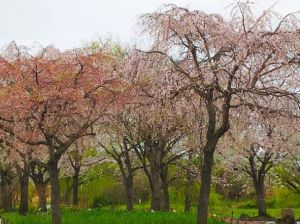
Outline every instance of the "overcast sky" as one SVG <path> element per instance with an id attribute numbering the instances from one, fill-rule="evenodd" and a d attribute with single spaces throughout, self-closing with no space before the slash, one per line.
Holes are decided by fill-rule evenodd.
<path id="1" fill-rule="evenodd" d="M 163 4 L 172 3 L 182 6 L 186 6 L 193 9 L 199 9 L 208 12 L 223 14 L 229 11 L 228 7 L 234 0 L 131 0 L 0 0 L 0 46 L 3 46 L 14 39 L 19 44 L 30 45 L 36 41 L 44 45 L 54 44 L 57 47 L 64 49 L 81 46 L 84 41 L 95 39 L 99 36 L 104 38 L 110 36 L 123 43 L 132 43 L 136 41 L 136 36 L 137 32 L 136 23 L 138 16 L 144 13 L 153 12 Z M 284 14 L 290 12 L 300 10 L 300 0 L 256 0 L 257 6 L 261 9 L 268 8 L 276 2 L 275 10 Z"/>

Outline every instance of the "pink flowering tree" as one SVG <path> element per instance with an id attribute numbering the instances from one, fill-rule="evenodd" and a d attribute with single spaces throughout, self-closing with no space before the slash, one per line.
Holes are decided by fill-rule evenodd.
<path id="1" fill-rule="evenodd" d="M 134 208 L 134 194 L 133 190 L 134 178 L 137 171 L 142 168 L 139 163 L 137 157 L 134 152 L 133 146 L 129 142 L 127 133 L 124 126 L 124 122 L 121 115 L 112 118 L 109 122 L 109 124 L 106 124 L 99 128 L 99 130 L 97 133 L 97 143 L 101 149 L 105 152 L 107 160 L 111 160 L 117 163 L 119 169 L 121 174 L 121 178 L 126 194 L 125 196 L 127 209 L 128 211 L 132 211 Z"/>
<path id="2" fill-rule="evenodd" d="M 58 164 L 61 158 L 75 141 L 84 136 L 94 135 L 92 126 L 107 115 L 111 108 L 116 108 L 119 92 L 113 90 L 120 84 L 113 76 L 114 72 L 113 68 L 114 60 L 108 53 L 99 51 L 97 53 L 89 54 L 76 50 L 63 52 L 51 47 L 45 48 L 33 55 L 24 50 L 13 45 L 0 59 L 1 66 L 0 70 L 1 84 L 5 88 L 1 88 L 0 101 L 2 106 L 0 110 L 0 129 L 14 136 L 15 140 L 31 146 L 40 146 L 46 151 L 47 158 L 44 162 L 37 160 L 35 161 L 48 169 L 51 187 L 51 202 L 52 224 L 61 224 L 60 204 L 59 175 Z"/>
<path id="3" fill-rule="evenodd" d="M 266 194 L 265 183 L 267 176 L 271 174 L 273 168 L 285 162 L 286 158 L 289 154 L 289 150 L 296 147 L 290 139 L 295 135 L 299 128 L 298 120 L 292 119 L 280 119 L 284 122 L 278 122 L 279 116 L 275 116 L 274 114 L 269 114 L 259 111 L 253 111 L 242 116 L 241 113 L 236 118 L 234 122 L 232 122 L 234 125 L 220 143 L 220 148 L 219 153 L 223 155 L 223 159 L 228 162 L 227 166 L 232 168 L 236 171 L 245 173 L 252 180 L 254 191 L 255 189 L 258 213 L 259 216 L 267 216 L 265 197 Z"/>
<path id="4" fill-rule="evenodd" d="M 185 137 L 183 128 L 187 115 L 184 105 L 170 98 L 169 87 L 170 89 L 170 83 L 177 82 L 168 74 L 173 72 L 170 68 L 170 62 L 161 57 L 159 61 L 156 55 L 148 55 L 138 51 L 132 51 L 126 62 L 125 75 L 128 81 L 133 87 L 131 91 L 132 98 L 129 104 L 125 107 L 122 116 L 123 123 L 127 140 L 133 148 L 146 175 L 149 181 L 151 193 L 151 209 L 158 211 L 170 211 L 169 184 L 174 179 L 169 177 L 168 166 L 186 154 L 188 150 L 180 146 L 179 142 Z"/>
<path id="5" fill-rule="evenodd" d="M 241 107 L 249 108 L 263 108 L 269 111 L 277 112 L 282 115 L 286 113 L 297 113 L 298 109 L 299 95 L 297 91 L 298 87 L 298 70 L 300 45 L 298 28 L 299 20 L 292 15 L 279 18 L 268 9 L 258 16 L 251 14 L 251 7 L 249 3 L 238 3 L 233 9 L 230 19 L 216 14 L 208 14 L 198 10 L 191 10 L 173 5 L 168 5 L 153 13 L 142 15 L 140 23 L 145 32 L 151 36 L 154 44 L 147 54 L 156 55 L 159 61 L 163 57 L 173 65 L 172 69 L 177 72 L 168 73 L 172 76 L 177 76 L 179 81 L 170 91 L 174 93 L 173 98 L 187 92 L 200 98 L 205 121 L 203 128 L 205 132 L 205 138 L 203 146 L 198 149 L 203 151 L 203 162 L 201 168 L 201 187 L 199 195 L 198 215 L 197 224 L 206 224 L 208 215 L 208 204 L 214 156 L 219 141 L 230 128 L 233 113 Z"/>

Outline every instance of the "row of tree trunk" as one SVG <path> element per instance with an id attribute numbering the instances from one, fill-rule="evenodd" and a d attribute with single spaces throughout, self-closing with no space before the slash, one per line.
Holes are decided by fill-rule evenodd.
<path id="1" fill-rule="evenodd" d="M 78 206 L 79 204 L 79 187 L 81 183 L 79 182 L 79 178 L 80 172 L 75 172 L 71 178 L 67 177 L 66 176 L 65 183 L 66 187 L 65 188 L 64 197 L 64 201 L 67 206 L 71 205 L 71 202 L 73 206 Z M 73 200 L 71 201 L 71 195 Z"/>
<path id="2" fill-rule="evenodd" d="M 39 202 L 39 207 L 40 211 L 47 211 L 46 202 L 46 191 L 49 179 L 45 179 L 45 175 L 46 171 L 41 168 L 36 169 L 36 165 L 25 163 L 23 167 L 16 167 L 17 171 L 17 175 L 20 191 L 19 214 L 26 215 L 28 211 L 29 203 L 29 180 L 31 176 L 31 180 L 32 179 L 37 191 Z M 1 188 L 1 203 L 3 208 L 5 212 L 9 212 L 13 210 L 13 181 L 16 175 L 11 171 L 11 167 L 7 167 L 5 170 L 2 166 L 0 170 Z"/>
<path id="3" fill-rule="evenodd" d="M 150 186 L 151 194 L 151 208 L 155 211 L 166 211 L 166 212 L 170 211 L 170 203 L 169 184 L 167 166 L 160 172 L 152 171 L 150 176 L 151 180 L 152 186 Z M 126 175 L 125 179 L 123 176 L 123 181 L 126 193 L 126 202 L 128 211 L 132 211 L 134 206 L 133 181 L 133 175 Z M 185 194 L 184 211 L 188 213 L 191 209 L 192 203 L 192 188 L 194 180 L 188 172 L 187 175 L 187 180 L 185 188 Z"/>
<path id="4" fill-rule="evenodd" d="M 20 187 L 20 198 L 19 213 L 22 215 L 26 215 L 28 211 L 28 193 L 29 177 L 31 177 L 38 193 L 39 203 L 39 209 L 42 211 L 47 211 L 46 202 L 46 189 L 50 178 L 45 178 L 46 170 L 33 164 L 31 167 L 25 165 L 23 169 L 18 168 L 18 176 Z M 169 183 L 168 180 L 168 167 L 166 166 L 160 170 L 152 166 L 151 173 L 149 175 L 149 180 L 151 188 L 151 209 L 158 211 L 170 211 Z M 6 169 L 0 169 L 2 206 L 5 212 L 9 212 L 13 210 L 13 204 L 12 185 L 13 175 L 9 167 Z M 260 216 L 265 216 L 266 214 L 264 182 L 264 175 L 256 175 L 253 172 L 253 181 L 257 197 L 257 205 Z M 126 192 L 127 211 L 132 211 L 134 202 L 133 195 L 133 173 L 129 172 L 126 176 L 123 170 L 123 179 Z M 188 172 L 186 173 L 187 179 L 185 189 L 185 212 L 189 212 L 191 208 L 192 202 L 191 187 L 194 180 Z M 70 188 L 65 191 L 70 193 L 73 189 L 73 205 L 78 205 L 78 196 L 79 172 L 76 172 L 72 179 L 74 180 Z M 130 165 L 128 160 L 126 165 Z M 67 196 L 66 201 L 67 203 Z"/>
<path id="5" fill-rule="evenodd" d="M 38 164 L 32 163 L 33 164 L 24 163 L 24 167 L 16 166 L 17 174 L 20 192 L 19 214 L 26 215 L 28 211 L 29 203 L 29 179 L 31 178 L 35 186 L 39 200 L 38 205 L 40 211 L 45 212 L 47 211 L 47 197 L 46 193 L 48 184 L 50 179 L 46 174 L 48 171 L 48 169 L 37 165 Z M 1 187 L 1 203 L 3 208 L 5 212 L 9 212 L 13 210 L 13 185 L 14 175 L 11 171 L 11 167 L 3 168 L 1 167 L 0 171 Z M 78 196 L 79 180 L 79 176 L 80 170 L 76 170 L 73 176 L 73 182 L 70 190 L 73 190 L 73 205 L 78 205 Z M 50 175 L 57 175 L 54 170 L 53 172 L 49 172 Z"/>
<path id="6" fill-rule="evenodd" d="M 12 200 L 13 202 L 12 187 L 12 180 L 13 180 L 12 176 L 11 167 L 6 167 L 8 168 L 1 167 L 0 170 L 1 186 L 1 190 L 2 206 L 5 212 L 9 212 L 13 210 L 13 205 Z"/>

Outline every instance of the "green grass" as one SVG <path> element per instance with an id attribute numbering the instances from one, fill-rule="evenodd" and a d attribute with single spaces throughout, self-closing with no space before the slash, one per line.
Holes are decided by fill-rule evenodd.
<path id="1" fill-rule="evenodd" d="M 195 213 L 181 213 L 177 212 L 170 213 L 156 212 L 154 213 L 142 211 L 129 212 L 123 211 L 116 211 L 104 209 L 95 209 L 91 210 L 82 210 L 78 211 L 72 210 L 64 210 L 62 215 L 63 219 L 63 224 L 129 224 L 193 224 L 196 222 L 196 218 Z M 25 217 L 21 217 L 16 213 L 7 213 L 2 216 L 6 218 L 10 221 L 10 224 L 50 224 L 50 215 L 48 214 L 36 213 L 38 214 L 30 214 Z M 209 223 L 212 224 L 222 224 L 221 222 L 210 218 Z"/>
<path id="2" fill-rule="evenodd" d="M 73 209 L 71 208 L 62 210 L 63 224 L 134 224 L 192 224 L 196 223 L 196 212 L 194 208 L 191 213 L 175 212 L 166 213 L 162 212 L 156 212 L 152 213 L 144 209 L 144 207 L 140 206 L 137 211 L 131 212 L 127 212 L 123 210 L 115 210 L 107 208 L 87 210 L 85 209 Z M 226 206 L 220 207 L 210 208 L 209 212 L 211 217 L 213 216 L 217 219 L 210 219 L 208 224 L 222 224 L 222 222 L 216 220 L 226 217 L 231 217 L 233 212 L 233 217 L 238 217 L 242 214 L 246 214 L 250 216 L 257 216 L 257 210 L 252 208 L 247 209 L 237 208 L 232 208 Z M 10 221 L 10 224 L 51 224 L 51 219 L 50 214 L 40 213 L 31 213 L 24 217 L 15 212 L 13 213 L 6 213 L 2 215 Z M 281 218 L 281 209 L 268 209 L 267 211 L 270 216 Z M 296 218 L 300 218 L 300 208 L 294 209 Z"/>
<path id="3" fill-rule="evenodd" d="M 216 217 L 221 217 L 219 218 L 227 217 L 231 217 L 233 211 L 233 216 L 236 218 L 240 217 L 241 214 L 245 214 L 251 216 L 251 217 L 256 216 L 257 216 L 257 209 L 253 208 L 247 209 L 236 208 L 222 207 L 224 208 L 220 207 L 218 208 L 214 208 L 210 209 L 210 213 L 216 215 Z M 275 208 L 269 208 L 271 209 L 267 209 L 268 216 L 269 215 L 273 217 L 280 218 L 281 218 L 282 213 L 282 209 L 278 208 L 274 209 Z M 298 219 L 300 216 L 300 208 L 294 208 L 295 216 Z"/>

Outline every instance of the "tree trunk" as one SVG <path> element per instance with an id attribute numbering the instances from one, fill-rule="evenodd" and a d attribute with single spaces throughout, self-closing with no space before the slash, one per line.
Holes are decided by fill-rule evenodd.
<path id="1" fill-rule="evenodd" d="M 56 161 L 52 161 L 48 163 L 48 168 L 50 180 L 51 190 L 51 206 L 52 220 L 52 224 L 61 224 L 61 220 L 60 203 L 60 194 L 59 177 L 58 162 Z"/>
<path id="2" fill-rule="evenodd" d="M 163 184 L 163 203 L 164 201 L 163 207 L 163 211 L 168 212 L 170 211 L 170 200 L 169 191 L 168 184 Z"/>
<path id="3" fill-rule="evenodd" d="M 161 173 L 162 188 L 163 192 L 163 211 L 169 212 L 170 210 L 170 202 L 169 191 L 168 174 L 168 169 L 167 165 L 165 165 L 162 170 Z"/>
<path id="4" fill-rule="evenodd" d="M 6 211 L 9 212 L 10 212 L 14 210 L 13 205 L 13 194 L 12 189 L 10 189 L 11 186 L 9 186 L 8 192 L 7 194 L 7 198 L 6 202 L 7 200 Z M 5 207 L 4 210 L 5 212 Z"/>
<path id="5" fill-rule="evenodd" d="M 71 196 L 73 188 L 73 181 L 71 184 L 71 179 L 68 177 L 66 177 L 65 182 L 66 186 L 64 194 L 64 201 L 66 206 L 70 206 L 71 202 Z"/>
<path id="6" fill-rule="evenodd" d="M 9 176 L 8 175 L 8 171 L 3 171 L 1 174 L 1 189 L 2 205 L 5 213 L 6 212 L 10 212 L 13 210 L 12 205 L 12 192 L 10 188 L 11 187 L 10 184 L 11 181 Z"/>
<path id="7" fill-rule="evenodd" d="M 9 189 L 8 191 L 8 186 L 4 186 L 2 187 L 1 188 L 2 204 L 4 211 L 5 212 L 11 212 L 13 210 L 12 201 L 12 191 L 11 193 Z"/>
<path id="8" fill-rule="evenodd" d="M 40 211 L 45 212 L 47 212 L 47 208 L 46 203 L 47 203 L 46 194 L 46 185 L 42 184 L 35 183 L 36 188 L 37 190 L 39 201 L 39 207 Z"/>
<path id="9" fill-rule="evenodd" d="M 36 189 L 38 195 L 39 205 L 38 203 L 39 210 L 43 212 L 47 212 L 47 198 L 46 194 L 48 182 L 49 182 L 49 177 L 45 178 L 45 175 L 48 171 L 47 167 L 41 166 L 40 165 L 33 162 L 31 162 L 29 171 L 31 179 L 32 179 Z"/>
<path id="10" fill-rule="evenodd" d="M 155 167 L 151 167 L 151 181 L 152 185 L 151 190 L 151 209 L 153 209 L 155 211 L 161 211 L 161 190 L 162 186 L 161 185 L 160 174 L 160 170 Z"/>
<path id="11" fill-rule="evenodd" d="M 20 199 L 19 214 L 22 215 L 26 215 L 28 211 L 28 202 L 29 200 L 28 195 L 29 177 L 29 169 L 25 166 L 23 171 L 20 171 L 23 173 L 19 175 L 20 187 Z"/>
<path id="12" fill-rule="evenodd" d="M 126 194 L 126 199 L 127 209 L 128 211 L 132 211 L 133 209 L 133 178 L 134 174 L 133 173 L 131 157 L 129 153 L 130 151 L 130 147 L 128 147 L 128 145 L 126 137 L 123 137 L 123 141 L 124 151 L 125 160 L 124 160 L 127 171 L 127 177 L 125 170 L 124 171 L 122 160 L 118 160 L 120 161 L 118 162 L 123 174 L 123 178 L 125 182 Z"/>
<path id="13" fill-rule="evenodd" d="M 133 182 L 132 178 L 128 177 L 125 181 L 126 195 L 126 199 L 127 211 L 132 211 L 133 209 Z"/>
<path id="14" fill-rule="evenodd" d="M 122 175 L 123 183 L 126 193 L 125 198 L 127 207 L 127 211 L 132 211 L 133 209 L 133 172 L 131 166 L 131 162 L 128 158 L 130 157 L 126 157 L 125 159 L 125 163 L 127 172 L 126 172 L 123 164 L 121 159 L 116 159 L 117 162 Z M 126 151 L 125 154 L 126 156 Z"/>
<path id="15" fill-rule="evenodd" d="M 73 191 L 73 204 L 74 206 L 78 206 L 78 200 L 79 202 L 78 198 L 79 198 L 78 196 L 79 192 L 78 194 L 79 184 L 79 178 L 80 168 L 79 170 L 78 168 L 74 170 L 73 181 L 73 187 L 72 185 Z"/>
<path id="16" fill-rule="evenodd" d="M 268 216 L 267 215 L 266 210 L 265 195 L 264 178 L 265 177 L 258 177 L 258 180 L 254 183 L 255 187 L 256 194 L 257 198 L 257 203 L 258 215 L 262 217 Z"/>
<path id="17" fill-rule="evenodd" d="M 192 191 L 191 193 L 192 187 L 192 178 L 188 171 L 187 170 L 186 176 L 187 174 L 186 178 L 187 178 L 185 186 L 185 197 L 184 208 L 184 212 L 189 212 L 191 211 L 192 199 Z"/>
<path id="18" fill-rule="evenodd" d="M 208 218 L 208 210 L 209 196 L 211 184 L 211 180 L 213 163 L 213 154 L 215 147 L 211 146 L 210 150 L 205 150 L 204 153 L 204 157 L 203 164 L 201 170 L 201 186 L 200 190 L 199 199 L 197 219 L 197 224 L 207 224 Z"/>

